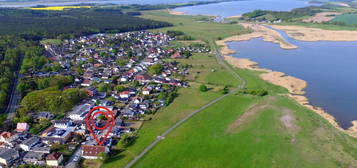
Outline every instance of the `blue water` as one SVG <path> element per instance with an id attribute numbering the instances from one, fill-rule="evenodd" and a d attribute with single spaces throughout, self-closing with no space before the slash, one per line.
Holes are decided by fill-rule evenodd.
<path id="1" fill-rule="evenodd" d="M 240 15 L 244 13 L 252 11 L 258 9 L 266 10 L 283 11 L 288 11 L 292 9 L 297 8 L 313 5 L 307 2 L 309 1 L 299 0 L 241 0 L 243 1 L 223 2 L 224 3 L 211 4 L 195 6 L 184 7 L 176 8 L 175 11 L 185 12 L 186 14 L 195 15 L 211 15 L 225 17 Z"/>
<path id="2" fill-rule="evenodd" d="M 248 58 L 259 63 L 259 66 L 277 71 L 280 71 L 307 81 L 308 87 L 305 89 L 306 95 L 310 100 L 312 105 L 318 106 L 323 108 L 329 113 L 336 117 L 337 120 L 343 128 L 347 128 L 351 125 L 350 121 L 357 120 L 357 80 L 356 76 L 357 68 L 357 42 L 329 42 L 325 41 L 315 42 L 308 42 L 298 41 L 288 37 L 285 32 L 279 31 L 290 43 L 298 46 L 298 49 L 288 50 L 281 49 L 277 44 L 265 42 L 260 38 L 253 39 L 248 41 L 230 42 L 229 47 L 237 52 L 233 57 Z"/>

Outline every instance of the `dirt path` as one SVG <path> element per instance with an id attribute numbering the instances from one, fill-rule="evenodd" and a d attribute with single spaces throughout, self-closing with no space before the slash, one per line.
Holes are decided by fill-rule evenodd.
<path id="1" fill-rule="evenodd" d="M 237 117 L 237 119 L 228 126 L 226 130 L 226 133 L 235 133 L 239 132 L 240 128 L 243 127 L 248 124 L 255 119 L 257 115 L 265 109 L 272 108 L 274 108 L 275 107 L 271 104 L 276 101 L 276 97 L 271 96 L 266 98 L 259 103 L 257 103 L 248 108 L 248 110 L 241 115 Z"/>

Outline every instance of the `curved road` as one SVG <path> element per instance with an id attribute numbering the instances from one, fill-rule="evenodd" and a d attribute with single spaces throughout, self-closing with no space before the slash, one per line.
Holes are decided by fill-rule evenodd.
<path id="1" fill-rule="evenodd" d="M 241 89 L 245 87 L 246 85 L 246 81 L 229 65 L 224 61 L 224 58 L 217 48 L 217 47 L 213 41 L 214 50 L 216 54 L 216 58 L 219 64 L 223 65 L 226 69 L 232 73 L 235 77 L 241 81 L 241 82 L 237 87 L 237 88 L 232 91 L 228 94 L 222 95 L 224 96 L 219 97 L 205 105 L 198 109 L 199 110 L 194 111 L 179 121 L 171 127 L 166 130 L 165 132 L 158 136 L 156 140 L 154 141 L 148 146 L 137 156 L 125 166 L 125 168 L 129 168 L 131 167 L 146 154 L 156 145 L 162 140 L 164 139 L 166 135 L 173 131 L 176 128 L 185 122 L 192 117 L 197 113 L 203 110 L 221 100 L 232 93 Z"/>

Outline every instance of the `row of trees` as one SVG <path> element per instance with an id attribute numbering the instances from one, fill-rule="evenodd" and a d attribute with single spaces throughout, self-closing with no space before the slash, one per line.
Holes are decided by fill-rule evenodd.
<path id="1" fill-rule="evenodd" d="M 4 36 L 0 37 L 0 112 L 6 109 L 8 101 L 8 98 L 12 88 L 12 84 L 13 80 L 16 76 L 16 72 L 18 64 L 21 59 L 21 56 L 25 50 L 26 46 L 25 42 L 20 38 L 19 38 L 12 36 Z"/>

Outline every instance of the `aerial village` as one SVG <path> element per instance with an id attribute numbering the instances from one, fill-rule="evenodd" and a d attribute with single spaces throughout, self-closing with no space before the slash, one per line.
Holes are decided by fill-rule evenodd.
<path id="1" fill-rule="evenodd" d="M 175 97 L 177 89 L 181 87 L 190 87 L 184 80 L 188 72 L 187 66 L 180 65 L 175 59 L 187 59 L 193 52 L 210 52 L 206 46 L 201 45 L 181 47 L 170 47 L 171 41 L 176 39 L 165 33 L 156 33 L 141 31 L 113 34 L 97 34 L 64 40 L 60 45 L 48 44 L 44 45 L 46 56 L 53 65 L 61 65 L 62 71 L 58 72 L 35 72 L 27 74 L 27 78 L 39 78 L 60 75 L 73 77 L 73 82 L 63 89 L 78 88 L 86 93 L 86 98 L 83 99 L 64 115 L 60 116 L 50 111 L 43 111 L 30 113 L 31 120 L 36 121 L 47 120 L 51 123 L 37 134 L 29 133 L 30 124 L 23 122 L 16 123 L 16 130 L 4 130 L 0 132 L 0 165 L 4 167 L 17 167 L 24 164 L 29 164 L 41 166 L 68 167 L 76 167 L 81 159 L 95 159 L 111 152 L 113 148 L 125 134 L 132 134 L 139 129 L 140 125 L 137 121 L 143 120 L 160 109 L 171 103 Z M 115 124 L 104 144 L 99 146 L 86 127 L 86 115 L 94 106 L 103 106 L 111 110 L 115 117 Z M 105 123 L 104 119 L 98 116 L 95 124 L 99 126 Z M 98 136 L 100 131 L 94 131 Z"/>

